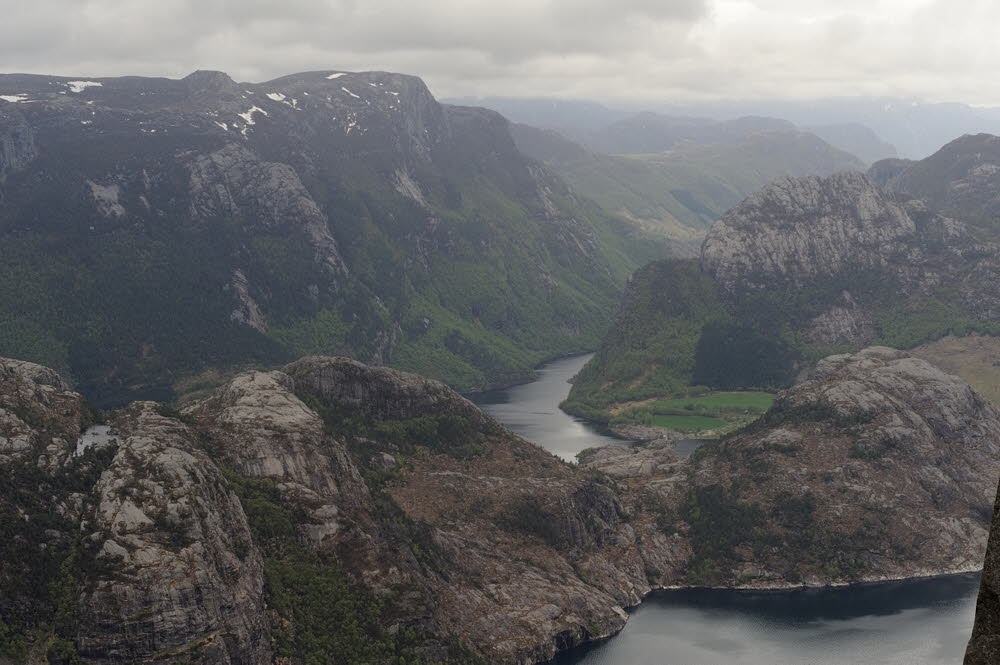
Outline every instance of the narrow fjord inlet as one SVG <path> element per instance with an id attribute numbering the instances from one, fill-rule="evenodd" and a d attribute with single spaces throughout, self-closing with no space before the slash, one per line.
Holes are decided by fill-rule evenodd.
<path id="1" fill-rule="evenodd" d="M 547 363 L 538 369 L 538 378 L 531 382 L 504 389 L 470 395 L 473 402 L 514 432 L 541 446 L 550 452 L 568 461 L 575 461 L 577 453 L 589 448 L 608 445 L 624 445 L 628 442 L 605 433 L 594 425 L 572 416 L 559 409 L 560 402 L 565 399 L 570 387 L 569 381 L 590 359 L 593 354 L 586 354 L 562 359 Z"/>
<path id="2" fill-rule="evenodd" d="M 698 589 L 655 591 L 634 609 L 622 633 L 604 642 L 571 650 L 556 658 L 553 665 L 716 665 L 729 662 L 745 665 L 941 665 L 961 662 L 972 624 L 979 581 L 978 573 L 887 583 L 817 589 L 760 592 Z M 471 396 L 474 402 L 508 428 L 567 460 L 586 448 L 608 445 L 630 445 L 557 409 L 569 391 L 570 380 L 592 355 L 559 359 L 541 366 L 534 382 Z"/>

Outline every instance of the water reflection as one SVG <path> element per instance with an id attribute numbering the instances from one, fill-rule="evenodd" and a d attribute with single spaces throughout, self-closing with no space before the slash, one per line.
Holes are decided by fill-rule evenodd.
<path id="1" fill-rule="evenodd" d="M 577 453 L 587 448 L 606 445 L 629 445 L 627 441 L 615 437 L 605 430 L 571 416 L 560 410 L 557 405 L 567 397 L 570 387 L 569 381 L 582 367 L 593 354 L 588 354 L 558 360 L 547 364 L 539 369 L 537 381 L 511 388 L 470 395 L 471 400 L 511 430 L 568 461 L 575 461 Z"/>
<path id="2" fill-rule="evenodd" d="M 716 665 L 735 662 L 744 665 L 960 665 L 971 630 L 979 576 L 974 574 L 843 588 L 764 593 L 708 590 L 688 590 L 656 592 L 637 608 L 621 635 L 600 644 L 568 652 L 553 662 L 559 665 Z"/>

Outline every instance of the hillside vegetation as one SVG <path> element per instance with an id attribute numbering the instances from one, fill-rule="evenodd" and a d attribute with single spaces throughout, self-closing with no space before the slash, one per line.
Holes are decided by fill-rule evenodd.
<path id="1" fill-rule="evenodd" d="M 642 154 L 612 155 L 591 152 L 551 131 L 539 130 L 522 125 L 514 125 L 514 138 L 522 152 L 545 163 L 576 191 L 592 199 L 608 211 L 652 231 L 664 234 L 680 245 L 687 256 L 695 256 L 709 226 L 739 201 L 773 180 L 784 176 L 825 175 L 847 170 L 863 170 L 864 164 L 852 155 L 832 147 L 814 135 L 789 129 L 770 129 L 744 134 L 734 134 L 709 144 L 681 143 L 665 151 Z"/>
<path id="2" fill-rule="evenodd" d="M 583 416 L 605 421 L 631 402 L 695 394 L 704 390 L 773 390 L 789 386 L 797 374 L 825 355 L 856 350 L 872 343 L 908 350 L 948 336 L 1000 335 L 1000 320 L 994 305 L 998 284 L 997 246 L 981 243 L 966 226 L 936 214 L 919 202 L 901 202 L 859 174 L 841 174 L 828 178 L 788 179 L 776 182 L 737 206 L 712 228 L 702 248 L 700 261 L 675 259 L 653 263 L 634 274 L 614 324 L 596 354 L 576 378 L 564 408 Z M 956 370 L 972 368 L 968 360 L 955 363 Z"/>
<path id="3" fill-rule="evenodd" d="M 506 120 L 490 110 L 440 105 L 416 77 L 385 73 L 308 72 L 258 84 L 236 83 L 220 72 L 197 72 L 183 79 L 103 78 L 77 91 L 62 77 L 0 75 L 0 110 L 0 353 L 46 363 L 71 377 L 81 391 L 105 406 L 140 397 L 170 399 L 180 390 L 247 365 L 274 365 L 308 353 L 340 354 L 423 372 L 464 390 L 525 380 L 543 359 L 594 348 L 606 329 L 627 276 L 645 261 L 669 255 L 667 243 L 571 192 L 558 178 L 517 151 Z"/>

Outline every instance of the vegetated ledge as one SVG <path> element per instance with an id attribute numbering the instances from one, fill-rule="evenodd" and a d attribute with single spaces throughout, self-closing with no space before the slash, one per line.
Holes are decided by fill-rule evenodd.
<path id="1" fill-rule="evenodd" d="M 16 425 L 0 449 L 13 491 L 0 493 L 1 516 L 28 514 L 0 554 L 0 614 L 5 644 L 31 651 L 52 643 L 88 664 L 109 663 L 121 655 L 174 662 L 196 654 L 204 663 L 270 663 L 274 658 L 377 659 L 382 650 L 432 662 L 525 664 L 544 662 L 561 650 L 616 634 L 629 618 L 624 608 L 638 604 L 651 590 L 675 587 L 781 588 L 891 579 L 964 570 L 981 560 L 998 461 L 999 415 L 964 383 L 900 352 L 878 348 L 820 361 L 814 376 L 787 392 L 757 423 L 680 461 L 668 448 L 602 449 L 583 466 L 569 465 L 505 429 L 441 383 L 341 358 L 307 357 L 278 371 L 243 373 L 182 413 L 145 401 L 109 415 L 118 443 L 77 458 L 75 441 L 90 418 L 81 398 L 39 366 L 0 360 L 0 406 Z M 856 510 L 835 513 L 836 486 L 855 497 Z M 861 551 L 841 546 L 843 537 L 872 526 Z M 912 542 L 929 521 L 936 542 Z M 891 522 L 868 525 L 870 513 L 890 515 Z M 164 580 L 191 593 L 163 594 Z M 38 587 L 55 595 L 39 600 Z"/>

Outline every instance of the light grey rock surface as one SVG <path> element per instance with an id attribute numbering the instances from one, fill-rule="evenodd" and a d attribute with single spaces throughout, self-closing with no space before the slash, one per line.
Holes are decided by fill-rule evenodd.
<path id="1" fill-rule="evenodd" d="M 114 459 L 97 484 L 95 511 L 82 523 L 82 534 L 108 572 L 88 575 L 80 601 L 81 625 L 77 649 L 88 664 L 155 661 L 168 663 L 201 662 L 231 665 L 261 665 L 271 662 L 270 632 L 263 602 L 263 569 L 241 505 L 216 465 L 195 447 L 193 431 L 177 421 L 159 414 L 155 403 L 136 403 L 115 419 L 122 439 Z"/>

